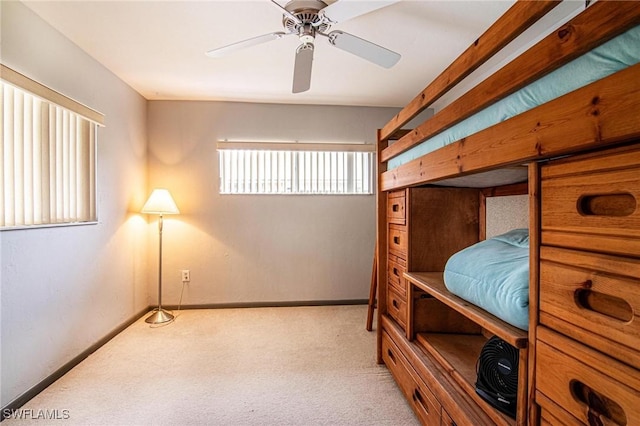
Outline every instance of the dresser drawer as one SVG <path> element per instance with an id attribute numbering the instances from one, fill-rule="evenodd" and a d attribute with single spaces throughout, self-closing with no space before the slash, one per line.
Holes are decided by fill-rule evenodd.
<path id="1" fill-rule="evenodd" d="M 388 281 L 389 285 L 393 286 L 396 291 L 401 295 L 406 296 L 406 284 L 403 275 L 406 270 L 406 261 L 392 254 L 389 254 L 388 259 Z"/>
<path id="2" fill-rule="evenodd" d="M 387 219 L 389 223 L 404 225 L 406 224 L 406 191 L 404 190 L 398 191 L 390 192 L 387 197 Z"/>
<path id="3" fill-rule="evenodd" d="M 540 409 L 540 426 L 584 426 L 584 424 L 550 400 L 539 393 L 536 396 L 540 402 L 541 400 L 544 407 L 554 407 L 552 412 L 547 408 Z"/>
<path id="4" fill-rule="evenodd" d="M 441 411 L 441 421 L 440 425 L 443 426 L 457 426 L 457 422 L 453 420 L 453 419 L 446 410 L 445 411 L 444 408 Z"/>
<path id="5" fill-rule="evenodd" d="M 556 417 L 562 418 L 564 410 L 585 424 L 640 425 L 640 372 L 603 355 L 584 346 L 540 327 L 538 333 L 539 340 L 536 345 L 536 384 L 537 390 L 536 403 Z"/>
<path id="6" fill-rule="evenodd" d="M 557 329 L 556 323 L 562 321 L 561 332 L 579 341 L 596 348 L 609 355 L 640 368 L 640 285 L 640 260 L 542 246 L 540 253 L 540 323 Z M 620 353 L 614 349 L 618 345 L 624 345 L 628 349 Z"/>
<path id="7" fill-rule="evenodd" d="M 404 259 L 408 258 L 407 257 L 408 251 L 408 234 L 405 226 L 397 225 L 389 225 L 389 251 L 393 254 Z"/>
<path id="8" fill-rule="evenodd" d="M 387 311 L 390 316 L 400 324 L 402 328 L 406 330 L 407 306 L 406 297 L 395 291 L 393 287 L 389 286 L 387 289 Z"/>
<path id="9" fill-rule="evenodd" d="M 391 372 L 410 405 L 420 420 L 422 424 L 430 426 L 440 426 L 441 422 L 441 406 L 429 389 L 418 379 L 414 377 L 416 375 L 411 368 L 400 351 L 387 333 L 383 332 L 382 337 L 382 357 L 385 364 Z"/>
<path id="10" fill-rule="evenodd" d="M 557 161 L 543 167 L 541 173 L 541 212 L 542 244 L 631 256 L 640 256 L 640 151 L 614 151 L 609 154 L 592 155 L 581 158 Z"/>

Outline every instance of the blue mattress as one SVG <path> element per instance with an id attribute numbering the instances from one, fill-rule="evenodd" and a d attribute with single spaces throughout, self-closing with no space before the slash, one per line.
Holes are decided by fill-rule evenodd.
<path id="1" fill-rule="evenodd" d="M 445 285 L 450 292 L 480 307 L 506 322 L 523 330 L 528 330 L 529 312 L 529 240 L 528 229 L 516 229 L 466 248 L 451 256 L 445 266 L 444 275 Z"/>
<path id="2" fill-rule="evenodd" d="M 640 62 L 640 26 L 637 26 L 603 44 L 505 98 L 488 107 L 411 149 L 388 161 L 388 169 L 390 170 L 477 132 L 492 126 L 545 103 Z"/>

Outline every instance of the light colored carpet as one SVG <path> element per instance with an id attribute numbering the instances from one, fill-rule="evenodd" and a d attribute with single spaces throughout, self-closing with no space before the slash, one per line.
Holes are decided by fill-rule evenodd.
<path id="1" fill-rule="evenodd" d="M 120 334 L 24 406 L 21 410 L 56 410 L 60 417 L 69 418 L 48 421 L 6 419 L 2 426 L 31 424 L 82 425 L 415 425 L 419 424 L 386 367 L 376 364 L 375 333 L 365 331 L 366 305 L 341 306 L 191 310 L 181 311 L 174 323 L 153 329 L 141 319 Z"/>

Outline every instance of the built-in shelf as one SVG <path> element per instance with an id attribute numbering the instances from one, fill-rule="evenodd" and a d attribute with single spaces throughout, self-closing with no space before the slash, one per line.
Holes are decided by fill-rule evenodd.
<path id="1" fill-rule="evenodd" d="M 471 353 L 465 354 L 464 345 L 467 350 L 471 348 L 463 343 L 460 350 L 454 357 L 460 360 L 448 365 L 442 362 L 441 354 L 455 352 L 444 348 L 449 344 L 437 345 L 439 349 L 424 341 L 440 333 L 420 333 L 413 342 L 402 338 L 404 332 L 397 323 L 387 316 L 382 316 L 381 321 L 381 326 L 402 349 L 402 353 L 411 353 L 410 360 L 422 373 L 421 377 L 440 401 L 450 400 L 443 404 L 443 411 L 455 412 L 457 408 L 463 407 L 467 416 L 465 423 L 460 419 L 461 424 L 504 426 L 513 426 L 517 423 L 513 419 L 494 409 L 486 402 L 481 400 L 472 388 L 470 371 L 474 370 L 476 360 L 472 358 Z M 477 335 L 477 342 L 469 344 L 475 347 L 471 352 L 479 351 L 480 339 L 487 341 L 485 337 Z M 455 377 L 455 368 L 460 368 L 465 376 L 464 380 Z M 465 362 L 460 357 L 466 359 L 468 366 L 464 366 Z M 424 375 L 424 368 L 430 372 Z M 441 336 L 446 339 L 447 333 Z M 423 368 L 417 366 L 418 361 Z M 457 339 L 458 335 L 454 336 L 448 335 Z M 478 407 L 477 411 L 471 407 Z"/>
<path id="2" fill-rule="evenodd" d="M 477 394 L 476 389 L 477 372 L 476 371 L 477 361 L 485 344 L 491 336 L 495 335 L 519 350 L 521 365 L 518 374 L 522 377 L 526 376 L 528 333 L 523 330 L 510 325 L 479 307 L 449 292 L 444 283 L 443 272 L 406 272 L 402 275 L 409 282 L 408 289 L 409 296 L 407 338 L 412 341 L 441 366 L 451 380 L 456 383 L 461 391 L 490 417 L 496 425 L 507 426 L 516 425 L 516 420 L 497 410 Z M 518 401 L 523 401 L 526 397 L 526 386 L 524 380 L 518 391 Z M 525 414 L 521 409 L 520 416 Z"/>
<path id="3" fill-rule="evenodd" d="M 515 425 L 515 420 L 497 411 L 475 393 L 475 385 L 477 377 L 476 366 L 477 360 L 482 348 L 488 339 L 484 335 L 433 333 L 418 333 L 415 340 L 418 345 L 444 368 L 452 379 L 464 390 L 466 394 L 487 412 L 497 425 Z"/>
<path id="4" fill-rule="evenodd" d="M 486 330 L 490 333 L 499 337 L 503 340 L 515 347 L 521 349 L 527 347 L 528 337 L 527 332 L 511 325 L 491 314 L 479 307 L 470 303 L 463 299 L 448 291 L 444 283 L 443 272 L 405 272 L 404 277 L 412 284 L 421 290 L 429 294 L 438 300 Z"/>
<path id="5" fill-rule="evenodd" d="M 430 353 L 456 380 L 463 387 L 474 386 L 476 379 L 476 374 L 475 365 L 481 350 L 487 340 L 483 335 L 475 335 L 432 333 L 418 333 L 415 340 Z"/>

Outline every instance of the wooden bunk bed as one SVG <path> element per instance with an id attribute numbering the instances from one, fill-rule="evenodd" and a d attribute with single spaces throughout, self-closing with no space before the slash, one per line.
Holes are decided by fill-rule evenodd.
<path id="1" fill-rule="evenodd" d="M 557 5 L 555 1 L 518 1 L 470 47 L 378 132 L 378 276 L 378 361 L 387 365 L 420 421 L 429 425 L 532 425 L 545 424 L 640 425 L 640 165 L 640 60 L 631 63 L 493 123 L 433 148 L 423 149 L 431 140 L 464 122 L 474 123 L 478 114 L 532 85 L 632 31 L 640 32 L 640 2 L 597 1 L 586 9 L 415 128 L 402 128 Z M 485 239 L 485 197 L 515 194 L 529 194 L 528 329 L 519 328 L 450 291 L 443 277 L 446 264 L 454 254 Z M 514 416 L 499 410 L 476 392 L 476 369 L 481 350 L 494 335 L 516 350 L 518 376 Z M 639 38 L 631 38 L 631 50 L 640 51 Z"/>

